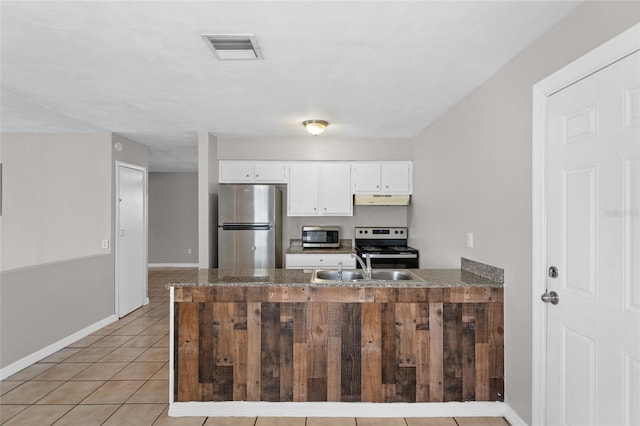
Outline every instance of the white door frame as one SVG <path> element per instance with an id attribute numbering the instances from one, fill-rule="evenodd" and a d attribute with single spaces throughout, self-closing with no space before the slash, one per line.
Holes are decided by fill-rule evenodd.
<path id="1" fill-rule="evenodd" d="M 119 232 L 120 226 L 120 212 L 119 208 L 120 188 L 119 167 L 125 167 L 141 171 L 143 172 L 143 189 L 144 193 L 143 212 L 143 230 L 144 248 L 143 259 L 145 270 L 148 266 L 148 177 L 147 168 L 142 166 L 132 164 L 120 161 L 115 161 L 115 193 L 114 204 L 115 212 L 114 249 L 115 301 L 115 313 L 118 318 L 120 317 L 119 295 L 120 287 L 118 270 L 119 272 L 118 252 L 120 244 Z M 148 289 L 148 274 L 144 275 L 144 304 L 149 304 Z"/>
<path id="2" fill-rule="evenodd" d="M 547 304 L 541 302 L 540 297 L 546 290 L 547 249 L 546 232 L 547 228 L 546 201 L 547 188 L 546 184 L 547 104 L 549 96 L 633 53 L 640 50 L 640 23 L 626 31 L 537 83 L 533 87 L 532 150 L 532 349 L 532 424 L 541 425 L 546 424 L 546 374 L 547 358 L 546 337 L 547 333 L 546 314 Z"/>

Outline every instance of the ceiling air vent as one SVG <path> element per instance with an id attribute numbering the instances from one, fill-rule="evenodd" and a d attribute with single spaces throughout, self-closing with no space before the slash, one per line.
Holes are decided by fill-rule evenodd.
<path id="1" fill-rule="evenodd" d="M 207 43 L 212 49 L 219 60 L 233 60 L 256 59 L 261 58 L 260 50 L 253 34 L 227 34 L 209 35 L 203 34 L 202 36 Z"/>

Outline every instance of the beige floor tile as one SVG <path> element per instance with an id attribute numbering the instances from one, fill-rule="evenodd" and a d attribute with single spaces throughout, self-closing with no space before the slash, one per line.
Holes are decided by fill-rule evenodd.
<path id="1" fill-rule="evenodd" d="M 104 383 L 103 381 L 70 381 L 63 384 L 45 396 L 36 403 L 38 404 L 77 404 L 92 393 Z"/>
<path id="2" fill-rule="evenodd" d="M 157 335 L 162 336 L 166 335 L 169 331 L 169 326 L 168 321 L 165 325 L 163 321 L 163 324 L 159 324 L 151 326 L 140 332 L 139 334 L 144 335 Z"/>
<path id="3" fill-rule="evenodd" d="M 133 347 L 150 348 L 160 340 L 164 337 L 158 336 L 146 336 L 140 335 L 136 336 L 121 346 L 122 348 L 129 347 Z"/>
<path id="4" fill-rule="evenodd" d="M 204 426 L 255 426 L 257 418 L 253 417 L 208 417 L 206 422 L 205 422 Z M 263 426 L 268 425 L 267 423 L 264 423 Z"/>
<path id="5" fill-rule="evenodd" d="M 258 417 L 255 426 L 305 426 L 306 419 L 303 417 Z"/>
<path id="6" fill-rule="evenodd" d="M 360 418 L 360 417 L 356 419 L 358 426 L 407 426 L 403 418 Z"/>
<path id="7" fill-rule="evenodd" d="M 133 395 L 127 401 L 127 403 L 164 403 L 168 404 L 169 394 L 169 381 L 157 380 L 155 381 L 148 381 Z"/>
<path id="8" fill-rule="evenodd" d="M 87 347 L 94 343 L 102 338 L 101 336 L 96 335 L 92 334 L 81 339 L 67 346 L 73 348 L 78 348 Z"/>
<path id="9" fill-rule="evenodd" d="M 118 405 L 79 405 L 76 406 L 55 423 L 55 426 L 97 426 L 102 425 L 104 421 L 110 417 L 120 406 Z"/>
<path id="10" fill-rule="evenodd" d="M 84 363 L 60 363 L 42 373 L 32 380 L 40 381 L 49 380 L 68 380 L 76 375 L 90 366 L 90 364 Z"/>
<path id="11" fill-rule="evenodd" d="M 508 424 L 504 418 L 498 417 L 455 417 L 455 420 L 459 426 L 508 426 Z"/>
<path id="12" fill-rule="evenodd" d="M 124 404 L 103 424 L 106 426 L 151 426 L 162 413 L 166 406 L 165 404 Z"/>
<path id="13" fill-rule="evenodd" d="M 40 361 L 44 363 L 56 363 L 61 362 L 80 351 L 80 348 L 74 348 L 68 347 L 62 349 L 47 357 Z"/>
<path id="14" fill-rule="evenodd" d="M 457 426 L 456 422 L 453 418 L 449 417 L 434 417 L 430 418 L 404 418 L 408 426 Z"/>
<path id="15" fill-rule="evenodd" d="M 104 357 L 114 350 L 113 348 L 93 347 L 88 347 L 81 350 L 76 354 L 68 358 L 65 362 L 96 362 Z"/>
<path id="16" fill-rule="evenodd" d="M 154 347 L 163 347 L 168 348 L 169 346 L 169 335 L 167 334 L 154 344 Z"/>
<path id="17" fill-rule="evenodd" d="M 139 356 L 144 352 L 145 352 L 145 348 L 123 348 L 121 347 L 116 349 L 108 355 L 100 360 L 100 362 L 131 362 Z"/>
<path id="18" fill-rule="evenodd" d="M 356 418 L 339 418 L 317 417 L 308 417 L 306 420 L 306 426 L 356 426 Z"/>
<path id="19" fill-rule="evenodd" d="M 89 404 L 122 404 L 134 394 L 144 383 L 144 381 L 108 381 L 91 394 L 80 403 L 84 405 Z"/>
<path id="20" fill-rule="evenodd" d="M 3 380 L 5 381 L 0 381 L 0 395 L 3 395 L 13 389 L 19 386 L 25 382 L 26 381 L 13 381 Z"/>
<path id="21" fill-rule="evenodd" d="M 98 347 L 115 348 L 119 347 L 123 344 L 130 340 L 134 336 L 120 336 L 110 335 L 104 337 L 93 344 L 92 347 Z"/>
<path id="22" fill-rule="evenodd" d="M 152 426 L 202 426 L 205 422 L 207 418 L 205 417 L 168 417 L 168 407 L 166 407 L 162 413 L 155 422 Z M 253 424 L 250 425 L 253 426 Z"/>
<path id="23" fill-rule="evenodd" d="M 116 374 L 128 365 L 127 363 L 108 363 L 97 363 L 93 364 L 85 370 L 80 373 L 72 378 L 72 380 L 109 380 Z"/>
<path id="24" fill-rule="evenodd" d="M 167 361 L 160 370 L 152 376 L 150 380 L 168 380 L 169 378 L 169 364 Z"/>
<path id="25" fill-rule="evenodd" d="M 35 405 L 29 407 L 12 418 L 3 425 L 10 426 L 31 426 L 50 425 L 52 424 L 66 413 L 73 408 L 73 405 Z"/>
<path id="26" fill-rule="evenodd" d="M 148 325 L 135 325 L 129 324 L 110 334 L 113 336 L 119 335 L 126 336 L 135 336 L 139 334 L 145 330 L 150 326 Z"/>
<path id="27" fill-rule="evenodd" d="M 13 417 L 24 410 L 30 406 L 28 405 L 0 405 L 0 424 L 3 424 L 10 420 Z"/>
<path id="28" fill-rule="evenodd" d="M 36 363 L 14 374 L 6 379 L 12 381 L 23 381 L 30 380 L 50 368 L 51 368 L 57 364 L 51 363 Z"/>
<path id="29" fill-rule="evenodd" d="M 141 355 L 134 361 L 139 362 L 143 362 L 154 361 L 158 362 L 161 361 L 165 361 L 165 362 L 169 360 L 169 350 L 166 348 L 149 348 Z"/>
<path id="30" fill-rule="evenodd" d="M 61 381 L 31 381 L 25 383 L 2 396 L 2 404 L 32 404 L 64 383 Z"/>
<path id="31" fill-rule="evenodd" d="M 133 362 L 128 365 L 111 379 L 114 380 L 148 380 L 166 364 L 162 362 Z M 163 378 L 168 380 L 168 377 Z"/>

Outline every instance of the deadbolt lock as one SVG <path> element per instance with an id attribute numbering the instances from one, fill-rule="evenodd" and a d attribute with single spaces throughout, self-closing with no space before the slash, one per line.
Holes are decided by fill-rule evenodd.
<path id="1" fill-rule="evenodd" d="M 548 276 L 551 278 L 557 278 L 559 274 L 557 267 L 554 266 L 550 266 L 548 270 Z"/>

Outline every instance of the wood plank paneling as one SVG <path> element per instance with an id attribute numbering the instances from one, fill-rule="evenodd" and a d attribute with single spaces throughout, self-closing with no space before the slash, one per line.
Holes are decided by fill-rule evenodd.
<path id="1" fill-rule="evenodd" d="M 504 401 L 503 295 L 501 289 L 458 288 L 442 289 L 367 288 L 259 287 L 233 288 L 176 288 L 174 359 L 176 370 L 175 401 L 224 401 L 228 400 L 275 401 L 413 402 L 478 400 L 483 401 Z"/>

